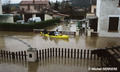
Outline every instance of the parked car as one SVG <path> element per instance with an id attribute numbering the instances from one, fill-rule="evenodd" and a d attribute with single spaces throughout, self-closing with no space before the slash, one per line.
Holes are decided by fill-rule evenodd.
<path id="1" fill-rule="evenodd" d="M 28 23 L 33 23 L 42 21 L 41 20 L 41 18 L 39 17 L 33 17 L 35 18 L 30 18 L 28 19 Z"/>

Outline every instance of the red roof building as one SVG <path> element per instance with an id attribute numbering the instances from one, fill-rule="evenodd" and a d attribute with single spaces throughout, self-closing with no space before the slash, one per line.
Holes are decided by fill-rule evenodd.
<path id="1" fill-rule="evenodd" d="M 31 5 L 32 4 L 39 5 L 43 4 L 41 5 L 49 5 L 49 1 L 47 0 L 22 0 L 20 3 L 20 5 L 26 5 L 30 4 Z"/>
<path id="2" fill-rule="evenodd" d="M 46 13 L 45 10 L 45 9 L 49 9 L 50 5 L 49 6 L 49 1 L 47 0 L 22 0 L 20 3 L 20 12 L 22 15 L 22 17 L 26 22 L 29 18 L 34 17 L 41 17 L 42 15 L 42 21 L 44 18 L 43 14 Z"/>

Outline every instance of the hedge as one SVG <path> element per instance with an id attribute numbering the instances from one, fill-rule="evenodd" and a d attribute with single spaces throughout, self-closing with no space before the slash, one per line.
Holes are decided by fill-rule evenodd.
<path id="1" fill-rule="evenodd" d="M 56 23 L 60 22 L 60 19 L 50 19 L 52 20 L 48 20 L 34 23 L 30 24 L 22 24 L 8 23 L 0 23 L 0 30 L 5 31 L 32 31 L 34 29 L 40 29 L 54 25 L 56 25 Z"/>

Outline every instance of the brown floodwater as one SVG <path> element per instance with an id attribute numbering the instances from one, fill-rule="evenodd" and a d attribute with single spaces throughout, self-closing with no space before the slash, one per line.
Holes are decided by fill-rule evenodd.
<path id="1" fill-rule="evenodd" d="M 100 65 L 100 61 L 96 60 L 79 59 L 75 58 L 77 59 L 69 58 L 60 58 L 52 57 L 54 58 L 49 58 L 43 59 L 39 61 L 35 62 L 29 62 L 25 61 L 17 60 L 3 59 L 5 58 L 1 59 L 0 57 L 0 72 L 91 72 L 93 71 L 89 71 L 88 68 L 97 67 L 101 66 Z M 98 71 L 101 72 L 103 71 Z"/>
<path id="2" fill-rule="evenodd" d="M 24 51 L 28 49 L 31 46 L 31 47 L 39 49 L 53 48 L 68 48 L 85 49 L 92 49 L 90 50 L 97 48 L 101 48 L 110 47 L 114 45 L 120 45 L 120 38 L 106 37 L 88 37 L 84 35 L 78 36 L 70 35 L 70 38 L 68 39 L 59 39 L 42 36 L 38 33 L 28 32 L 14 32 L 0 31 L 0 50 L 13 51 L 11 52 L 20 51 Z M 84 59 L 80 59 L 64 58 L 54 58 L 44 59 L 40 61 L 33 63 L 23 61 L 19 60 L 15 60 L 3 59 L 0 56 L 0 72 L 88 72 L 88 66 L 89 67 L 96 67 L 100 65 L 98 61 Z M 63 25 L 59 25 L 56 27 L 51 27 L 46 29 L 50 30 L 54 30 L 59 29 L 61 32 L 61 30 L 66 31 L 75 31 L 76 25 L 77 24 L 61 24 Z M 91 71 L 89 71 L 89 72 L 93 72 Z"/>
<path id="3" fill-rule="evenodd" d="M 120 38 L 106 37 L 88 37 L 83 35 L 81 36 L 77 36 L 71 35 L 69 39 L 59 39 L 53 38 L 42 36 L 38 33 L 26 32 L 7 32 L 4 31 L 0 32 L 0 50 L 15 51 L 20 51 L 27 50 L 29 48 L 26 44 L 28 44 L 32 47 L 35 48 L 37 48 L 39 51 L 39 49 L 50 48 L 69 48 L 84 49 L 89 49 L 102 48 L 109 47 L 115 45 L 120 45 Z M 23 43 L 24 42 L 25 42 L 27 43 L 25 44 Z M 22 42 L 20 40 L 24 41 Z"/>

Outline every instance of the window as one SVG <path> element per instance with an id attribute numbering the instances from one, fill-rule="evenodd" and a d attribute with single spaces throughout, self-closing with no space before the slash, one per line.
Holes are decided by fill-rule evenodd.
<path id="1" fill-rule="evenodd" d="M 32 58 L 32 54 L 29 54 L 29 57 Z"/>
<path id="2" fill-rule="evenodd" d="M 34 5 L 34 9 L 36 10 L 40 10 L 40 6 L 38 5 Z"/>
<path id="3" fill-rule="evenodd" d="M 118 32 L 118 27 L 119 17 L 110 17 L 109 20 L 109 32 Z"/>

